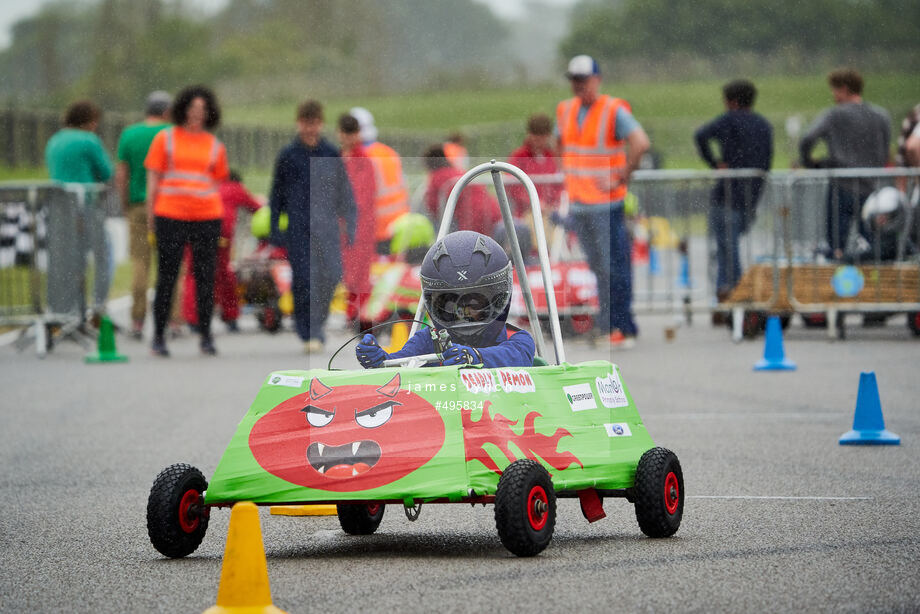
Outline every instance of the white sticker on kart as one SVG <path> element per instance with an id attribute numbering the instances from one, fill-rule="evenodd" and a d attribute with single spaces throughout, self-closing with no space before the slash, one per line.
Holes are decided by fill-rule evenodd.
<path id="1" fill-rule="evenodd" d="M 495 372 L 498 378 L 501 389 L 508 393 L 513 392 L 524 393 L 535 392 L 535 384 L 530 374 L 525 371 L 500 369 Z"/>
<path id="2" fill-rule="evenodd" d="M 613 371 L 612 373 L 603 378 L 598 377 L 595 381 L 596 386 L 601 402 L 605 407 L 610 408 L 627 407 L 629 403 L 617 372 Z"/>
<path id="3" fill-rule="evenodd" d="M 460 378 L 469 393 L 492 393 L 498 389 L 494 377 L 490 371 L 485 371 L 469 369 L 459 371 Z"/>
<path id="4" fill-rule="evenodd" d="M 632 435 L 628 424 L 624 423 L 614 423 L 610 424 L 603 424 L 609 437 L 628 437 Z"/>
<path id="5" fill-rule="evenodd" d="M 272 385 L 299 388 L 303 386 L 304 381 L 303 377 L 290 376 L 281 374 L 271 374 L 268 380 L 268 384 Z"/>
<path id="6" fill-rule="evenodd" d="M 589 383 L 584 383 L 563 387 L 563 391 L 573 411 L 578 411 L 596 409 L 597 407 L 594 394 Z"/>

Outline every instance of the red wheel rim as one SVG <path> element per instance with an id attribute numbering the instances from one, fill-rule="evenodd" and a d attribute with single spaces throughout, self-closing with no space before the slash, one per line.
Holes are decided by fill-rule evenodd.
<path id="1" fill-rule="evenodd" d="M 376 516 L 380 510 L 382 504 L 378 503 L 372 503 L 367 505 L 367 510 L 370 516 Z"/>
<path id="2" fill-rule="evenodd" d="M 920 312 L 915 312 L 913 316 L 913 326 L 914 330 L 920 331 Z"/>
<path id="3" fill-rule="evenodd" d="M 669 514 L 675 514 L 679 505 L 680 496 L 678 480 L 674 472 L 669 472 L 666 478 L 664 488 L 664 498 L 665 506 Z"/>
<path id="4" fill-rule="evenodd" d="M 182 530 L 187 533 L 191 533 L 196 530 L 199 525 L 200 518 L 197 513 L 193 514 L 191 509 L 193 505 L 197 504 L 200 499 L 200 493 L 196 490 L 190 488 L 183 496 L 179 504 L 178 514 L 179 518 L 179 523 Z"/>
<path id="5" fill-rule="evenodd" d="M 593 327 L 593 316 L 585 314 L 581 314 L 579 315 L 574 315 L 571 319 L 573 332 L 580 335 L 588 333 Z"/>
<path id="6" fill-rule="evenodd" d="M 546 525 L 548 519 L 549 513 L 548 501 L 546 493 L 542 486 L 536 485 L 530 489 L 527 499 L 527 510 L 528 520 L 532 528 L 537 531 L 542 530 Z"/>

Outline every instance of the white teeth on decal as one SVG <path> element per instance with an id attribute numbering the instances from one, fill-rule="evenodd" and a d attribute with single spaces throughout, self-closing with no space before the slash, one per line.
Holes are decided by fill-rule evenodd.
<path id="1" fill-rule="evenodd" d="M 325 468 L 325 467 L 323 464 L 318 470 L 319 473 L 324 474 Z"/>
<path id="2" fill-rule="evenodd" d="M 352 445 L 352 455 L 356 455 L 360 446 L 361 442 L 354 442 Z"/>
<path id="3" fill-rule="evenodd" d="M 353 468 L 352 473 L 352 475 L 353 477 L 358 475 L 358 472 L 356 468 Z"/>
<path id="4" fill-rule="evenodd" d="M 325 447 L 324 444 L 318 443 L 317 442 L 318 451 L 321 456 Z"/>

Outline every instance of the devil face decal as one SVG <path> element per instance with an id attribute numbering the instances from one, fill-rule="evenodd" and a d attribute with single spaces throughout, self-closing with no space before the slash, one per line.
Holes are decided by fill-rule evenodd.
<path id="1" fill-rule="evenodd" d="M 433 406 L 421 397 L 401 388 L 399 374 L 383 386 L 349 385 L 330 388 L 314 377 L 309 391 L 291 398 L 275 407 L 255 423 L 249 435 L 249 446 L 258 463 L 268 472 L 292 483 L 316 489 L 343 492 L 371 489 L 396 481 L 425 464 L 441 449 L 445 439 L 444 422 Z"/>

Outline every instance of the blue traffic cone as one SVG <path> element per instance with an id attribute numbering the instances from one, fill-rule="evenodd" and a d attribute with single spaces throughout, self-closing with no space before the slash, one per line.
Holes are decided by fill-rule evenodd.
<path id="1" fill-rule="evenodd" d="M 782 332 L 780 321 L 778 316 L 770 316 L 767 321 L 765 341 L 764 357 L 754 365 L 753 369 L 759 371 L 766 370 L 796 370 L 796 364 L 785 357 L 783 345 Z"/>
<path id="2" fill-rule="evenodd" d="M 683 289 L 687 289 L 691 288 L 691 283 L 689 273 L 689 260 L 686 253 L 682 253 L 680 257 L 677 283 L 677 287 Z"/>
<path id="3" fill-rule="evenodd" d="M 885 429 L 885 425 L 881 407 L 875 372 L 862 372 L 860 376 L 859 385 L 852 429 L 840 437 L 839 444 L 844 445 L 899 445 L 901 440 L 899 436 Z"/>

